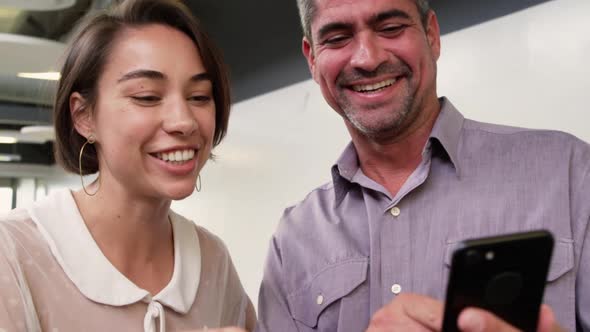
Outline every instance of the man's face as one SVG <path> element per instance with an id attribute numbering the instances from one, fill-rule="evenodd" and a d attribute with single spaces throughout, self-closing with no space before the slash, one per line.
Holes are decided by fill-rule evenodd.
<path id="1" fill-rule="evenodd" d="M 424 27 L 414 0 L 315 0 L 317 10 L 311 26 L 313 42 L 303 40 L 303 50 L 315 81 L 319 84 L 326 100 L 336 111 L 348 120 L 348 126 L 365 136 L 379 138 L 400 135 L 429 103 L 436 103 L 436 62 L 439 56 L 440 44 L 438 23 L 433 13 L 429 14 L 426 27 Z"/>

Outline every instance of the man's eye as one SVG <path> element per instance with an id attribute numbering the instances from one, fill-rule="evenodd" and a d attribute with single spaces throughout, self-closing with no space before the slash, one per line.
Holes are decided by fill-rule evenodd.
<path id="1" fill-rule="evenodd" d="M 386 26 L 381 29 L 381 32 L 388 34 L 394 34 L 401 33 L 406 27 L 406 25 L 388 25 L 390 26 Z"/>
<path id="2" fill-rule="evenodd" d="M 348 40 L 349 38 L 348 36 L 344 35 L 336 35 L 338 36 L 331 37 L 323 41 L 323 44 L 328 46 L 332 46 L 341 44 Z"/>

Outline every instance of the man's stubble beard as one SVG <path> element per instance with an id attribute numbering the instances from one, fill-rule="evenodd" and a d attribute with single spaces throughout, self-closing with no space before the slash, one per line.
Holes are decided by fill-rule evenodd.
<path id="1" fill-rule="evenodd" d="M 401 89 L 397 104 L 395 101 L 390 105 L 391 109 L 381 109 L 386 106 L 382 103 L 363 107 L 358 107 L 353 104 L 346 94 L 344 90 L 341 91 L 337 103 L 342 111 L 342 116 L 358 131 L 363 135 L 374 140 L 385 140 L 396 137 L 402 133 L 412 118 L 416 116 L 418 112 L 416 107 L 416 94 L 418 89 L 413 80 L 414 74 L 410 66 L 406 63 L 400 61 L 396 63 L 385 62 L 371 72 L 358 69 L 341 72 L 337 79 L 338 86 L 342 87 L 350 85 L 350 82 L 367 78 L 372 78 L 382 76 L 402 77 L 404 85 L 395 88 Z"/>
<path id="2" fill-rule="evenodd" d="M 406 93 L 400 99 L 400 103 L 391 105 L 389 110 L 380 109 L 385 105 L 375 105 L 359 109 L 346 98 L 342 95 L 341 102 L 341 109 L 346 120 L 351 123 L 353 127 L 363 135 L 374 140 L 385 140 L 397 137 L 402 133 L 411 121 L 417 115 L 418 110 L 415 106 L 415 100 L 416 96 L 412 94 L 409 87 L 406 87 Z M 383 115 L 375 114 L 375 117 L 371 117 L 370 111 L 381 112 L 388 111 Z"/>

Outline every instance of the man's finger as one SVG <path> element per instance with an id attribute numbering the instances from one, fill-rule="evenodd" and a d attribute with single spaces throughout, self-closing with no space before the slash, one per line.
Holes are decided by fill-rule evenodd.
<path id="1" fill-rule="evenodd" d="M 408 316 L 431 330 L 440 330 L 442 324 L 442 320 L 444 307 L 443 303 L 430 298 L 418 295 L 412 295 L 416 297 L 413 300 L 413 301 L 404 306 L 404 310 Z"/>
<path id="2" fill-rule="evenodd" d="M 439 331 L 442 324 L 443 304 L 433 299 L 420 295 L 407 293 L 403 293 L 398 296 L 391 302 L 374 314 L 371 320 L 369 328 L 366 332 L 403 331 Z"/>
<path id="3" fill-rule="evenodd" d="M 246 332 L 246 331 L 240 328 L 234 327 L 226 327 L 222 328 L 207 328 L 196 330 L 192 330 L 182 331 L 185 332 Z"/>
<path id="4" fill-rule="evenodd" d="M 565 329 L 561 328 L 558 324 L 552 309 L 547 305 L 543 304 L 540 311 L 538 327 L 537 332 L 565 332 Z"/>
<path id="5" fill-rule="evenodd" d="M 481 309 L 473 308 L 467 308 L 460 313 L 458 320 L 458 326 L 461 331 L 468 332 L 518 332 L 519 330 L 513 327 L 496 316 L 489 312 Z"/>

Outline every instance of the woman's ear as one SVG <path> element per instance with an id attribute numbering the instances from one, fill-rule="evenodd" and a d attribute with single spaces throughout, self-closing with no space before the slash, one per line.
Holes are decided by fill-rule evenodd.
<path id="1" fill-rule="evenodd" d="M 69 100 L 69 104 L 71 116 L 74 127 L 78 133 L 82 136 L 87 138 L 94 133 L 94 124 L 92 115 L 92 111 L 87 101 L 81 94 L 77 92 L 73 92 L 70 96 Z"/>

